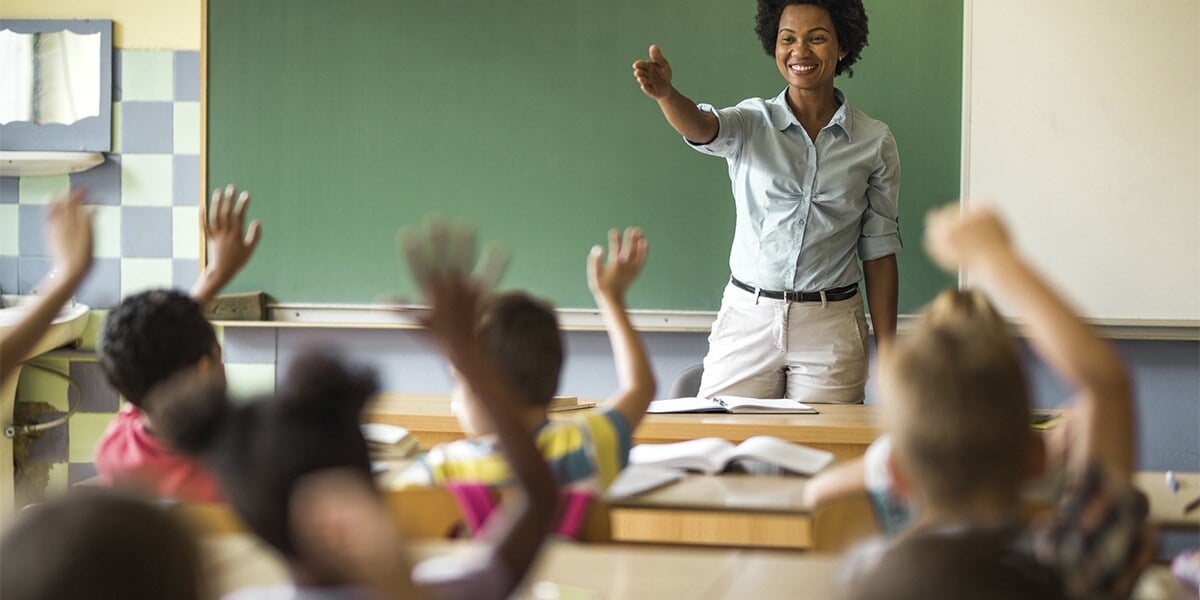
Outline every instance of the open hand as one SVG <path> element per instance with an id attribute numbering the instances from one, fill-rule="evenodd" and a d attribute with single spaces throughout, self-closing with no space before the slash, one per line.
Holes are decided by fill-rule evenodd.
<path id="1" fill-rule="evenodd" d="M 673 91 L 671 83 L 672 77 L 672 69 L 657 45 L 650 45 L 649 50 L 649 60 L 638 60 L 633 63 L 633 72 L 642 92 L 648 96 L 657 100 L 669 98 Z"/>
<path id="2" fill-rule="evenodd" d="M 466 225 L 451 225 L 440 214 L 428 217 L 420 230 L 401 233 L 398 241 L 414 279 L 431 307 L 430 313 L 423 323 L 432 336 L 447 350 L 460 349 L 473 342 L 477 307 L 481 296 L 492 288 L 502 273 L 507 261 L 503 252 L 494 247 L 488 248 L 481 259 L 476 259 L 474 230 Z"/>
<path id="3" fill-rule="evenodd" d="M 85 195 L 83 191 L 73 191 L 67 198 L 57 200 L 49 206 L 47 216 L 47 234 L 46 243 L 48 252 L 52 259 L 54 269 L 59 272 L 64 279 L 78 284 L 91 266 L 93 257 L 93 213 L 83 205 Z"/>
<path id="4" fill-rule="evenodd" d="M 997 214 L 989 208 L 970 209 L 961 213 L 958 204 L 931 211 L 927 216 L 925 231 L 925 247 L 931 258 L 944 269 L 953 270 L 962 265 L 971 265 L 983 259 L 1012 249 L 1006 228 Z"/>
<path id="5" fill-rule="evenodd" d="M 236 186 L 231 184 L 222 189 L 214 190 L 208 212 L 200 215 L 201 227 L 206 237 L 208 250 L 208 262 L 207 269 L 224 281 L 229 280 L 241 270 L 252 256 L 261 238 L 261 223 L 257 220 L 252 221 L 247 231 L 245 225 L 246 211 L 250 202 L 250 193 L 245 191 L 238 194 Z"/>
<path id="6" fill-rule="evenodd" d="M 608 234 L 609 248 L 607 261 L 602 263 L 604 256 L 604 250 L 598 245 L 593 247 L 588 257 L 588 266 L 587 270 L 589 287 L 594 295 L 610 300 L 623 300 L 625 294 L 639 275 L 648 255 L 648 245 L 640 228 L 626 228 L 623 239 L 618 229 L 611 229 Z"/>

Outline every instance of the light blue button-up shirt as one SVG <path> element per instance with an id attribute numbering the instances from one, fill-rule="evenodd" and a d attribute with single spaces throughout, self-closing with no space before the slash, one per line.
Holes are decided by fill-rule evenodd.
<path id="1" fill-rule="evenodd" d="M 717 137 L 706 145 L 691 144 L 699 151 L 726 158 L 736 207 L 735 233 L 730 255 L 730 268 L 734 278 L 766 290 L 817 291 L 858 283 L 863 277 L 858 260 L 874 260 L 897 252 L 902 246 L 898 226 L 899 159 L 895 140 L 888 126 L 847 104 L 841 91 L 834 91 L 841 105 L 813 143 L 786 102 L 786 90 L 773 99 L 750 98 L 735 106 L 718 110 L 705 103 L 698 107 L 715 115 L 720 123 Z"/>

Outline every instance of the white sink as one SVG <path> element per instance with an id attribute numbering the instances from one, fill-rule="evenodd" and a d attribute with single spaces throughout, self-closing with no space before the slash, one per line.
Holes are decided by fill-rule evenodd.
<path id="1" fill-rule="evenodd" d="M 88 322 L 89 306 L 71 302 L 55 318 L 47 331 L 24 360 L 28 360 L 67 344 L 81 336 Z M 0 434 L 0 525 L 6 523 L 13 510 L 13 441 L 4 435 Z M 3 305 L 10 308 L 0 309 L 0 335 L 6 335 L 27 312 L 30 301 L 37 299 L 29 296 L 3 296 Z M 13 423 L 13 413 L 17 384 L 22 366 L 18 366 L 5 381 L 0 382 L 0 433 Z"/>
<path id="2" fill-rule="evenodd" d="M 26 358 L 26 360 L 62 346 L 80 337 L 87 324 L 89 307 L 83 304 L 73 303 L 63 308 L 55 318 L 45 334 Z M 26 312 L 30 302 L 36 300 L 34 296 L 3 296 L 3 305 L 9 308 L 0 308 L 0 335 L 6 335 L 8 330 L 16 325 Z"/>

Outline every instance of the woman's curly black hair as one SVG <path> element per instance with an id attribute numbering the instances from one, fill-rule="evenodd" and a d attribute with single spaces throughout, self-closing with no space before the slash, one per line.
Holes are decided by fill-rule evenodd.
<path id="1" fill-rule="evenodd" d="M 783 12 L 788 6 L 798 4 L 811 4 L 823 8 L 829 13 L 837 33 L 839 45 L 846 54 L 838 63 L 835 74 L 840 75 L 846 71 L 850 77 L 854 72 L 851 68 L 859 59 L 862 49 L 868 45 L 868 18 L 861 0 L 757 0 L 756 26 L 755 30 L 767 55 L 774 58 L 780 18 Z"/>

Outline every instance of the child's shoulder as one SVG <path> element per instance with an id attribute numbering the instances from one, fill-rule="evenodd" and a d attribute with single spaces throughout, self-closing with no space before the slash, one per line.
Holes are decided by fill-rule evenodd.
<path id="1" fill-rule="evenodd" d="M 1056 572 L 1038 563 L 1020 550 L 1018 532 L 1006 530 L 999 531 L 968 527 L 957 527 L 928 532 L 914 532 L 890 543 L 878 542 L 854 555 L 848 574 L 852 598 L 940 598 L 979 597 L 1051 599 L 1063 598 L 1063 588 Z M 993 595 L 978 596 L 982 589 Z"/>

